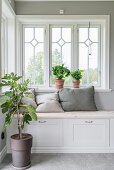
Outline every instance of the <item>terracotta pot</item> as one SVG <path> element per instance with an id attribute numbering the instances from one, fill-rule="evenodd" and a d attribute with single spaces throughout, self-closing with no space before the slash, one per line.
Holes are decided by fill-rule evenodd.
<path id="1" fill-rule="evenodd" d="M 56 89 L 60 89 L 64 87 L 64 80 L 62 79 L 56 79 L 55 81 Z"/>
<path id="2" fill-rule="evenodd" d="M 73 88 L 79 88 L 80 86 L 80 81 L 73 81 Z"/>
<path id="3" fill-rule="evenodd" d="M 11 136 L 11 141 L 12 157 L 12 163 L 14 168 L 17 169 L 26 169 L 30 167 L 31 163 L 30 159 L 31 153 L 32 141 L 32 137 L 33 139 L 32 135 L 28 134 L 22 134 L 23 138 L 21 139 L 18 138 L 18 134 L 14 134 L 16 135 Z"/>

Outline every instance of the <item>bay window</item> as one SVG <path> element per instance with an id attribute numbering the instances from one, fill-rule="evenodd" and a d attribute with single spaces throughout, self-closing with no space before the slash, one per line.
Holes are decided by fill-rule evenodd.
<path id="1" fill-rule="evenodd" d="M 103 89 L 109 88 L 107 84 L 104 83 L 108 80 L 108 74 L 106 74 L 108 67 L 107 63 L 108 65 L 108 48 L 106 51 L 106 43 L 107 45 L 106 38 L 108 41 L 108 33 L 109 29 L 107 16 L 106 20 L 92 20 L 86 19 L 82 21 L 74 20 L 74 22 L 66 20 L 68 22 L 57 21 L 59 20 L 53 22 L 51 21 L 41 22 L 36 21 L 35 24 L 29 22 L 29 24 L 23 22 L 21 25 L 23 28 L 22 38 L 23 42 L 22 53 L 22 68 L 23 70 L 22 75 L 26 78 L 30 78 L 30 87 L 46 88 L 53 87 L 55 78 L 52 73 L 52 67 L 56 65 L 60 65 L 64 64 L 67 67 L 72 71 L 78 69 L 84 70 L 83 75 L 81 82 L 81 86 L 92 85 L 99 88 L 105 88 Z M 72 86 L 72 81 L 71 77 L 67 77 L 65 81 L 65 86 Z M 107 59 L 106 57 L 107 54 Z"/>

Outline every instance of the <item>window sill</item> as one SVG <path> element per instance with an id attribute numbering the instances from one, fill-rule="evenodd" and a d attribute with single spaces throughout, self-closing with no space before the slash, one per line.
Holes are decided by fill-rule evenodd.
<path id="1" fill-rule="evenodd" d="M 35 91 L 36 93 L 53 93 L 53 92 L 56 92 L 59 91 L 53 87 L 50 87 L 50 88 L 35 88 Z M 95 88 L 95 91 L 96 93 L 109 93 L 109 92 L 112 92 L 112 89 L 100 89 L 100 88 Z M 68 88 L 72 88 L 72 87 L 68 87 Z M 67 87 L 66 87 L 67 88 Z"/>
<path id="2" fill-rule="evenodd" d="M 59 91 L 53 87 L 49 87 L 51 88 L 35 88 L 35 92 L 38 93 L 53 93 Z M 112 92 L 112 89 L 105 89 L 95 88 L 95 92 L 98 93 L 108 93 Z M 5 96 L 5 92 L 0 92 L 0 97 Z M 71 88 L 73 87 L 68 87 Z"/>
<path id="3" fill-rule="evenodd" d="M 112 89 L 101 89 L 95 88 L 95 92 L 102 93 L 107 93 L 112 92 Z"/>

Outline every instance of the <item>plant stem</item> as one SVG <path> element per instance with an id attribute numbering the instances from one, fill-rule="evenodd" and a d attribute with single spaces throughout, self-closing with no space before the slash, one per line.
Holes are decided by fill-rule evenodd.
<path id="1" fill-rule="evenodd" d="M 22 138 L 21 125 L 20 119 L 20 115 L 18 105 L 17 103 L 17 113 L 18 125 L 19 138 L 20 140 Z"/>

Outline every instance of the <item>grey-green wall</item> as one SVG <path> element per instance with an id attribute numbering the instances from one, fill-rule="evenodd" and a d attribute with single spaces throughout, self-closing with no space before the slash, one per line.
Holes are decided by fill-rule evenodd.
<path id="1" fill-rule="evenodd" d="M 110 88 L 114 90 L 114 2 L 108 2 L 104 1 L 106 2 L 16 2 L 15 10 L 18 15 L 40 15 L 55 15 L 59 14 L 59 10 L 62 9 L 66 10 L 65 11 L 65 14 L 70 15 L 105 15 L 110 14 L 111 16 L 111 20 L 110 39 Z M 96 93 L 95 96 L 96 103 L 98 107 L 99 108 L 97 109 L 114 110 L 114 91 L 113 91 L 109 93 Z"/>
<path id="2" fill-rule="evenodd" d="M 43 14 L 48 15 L 59 14 L 59 10 L 62 9 L 66 10 L 65 11 L 65 14 L 72 15 L 70 14 L 77 15 L 90 15 L 88 14 L 97 15 L 113 13 L 114 9 L 114 2 L 81 2 L 69 2 L 65 1 L 63 2 L 16 2 L 16 6 L 15 11 L 16 9 L 16 14 L 21 15 L 32 15 Z M 68 0 L 70 1 L 72 0 Z"/>

